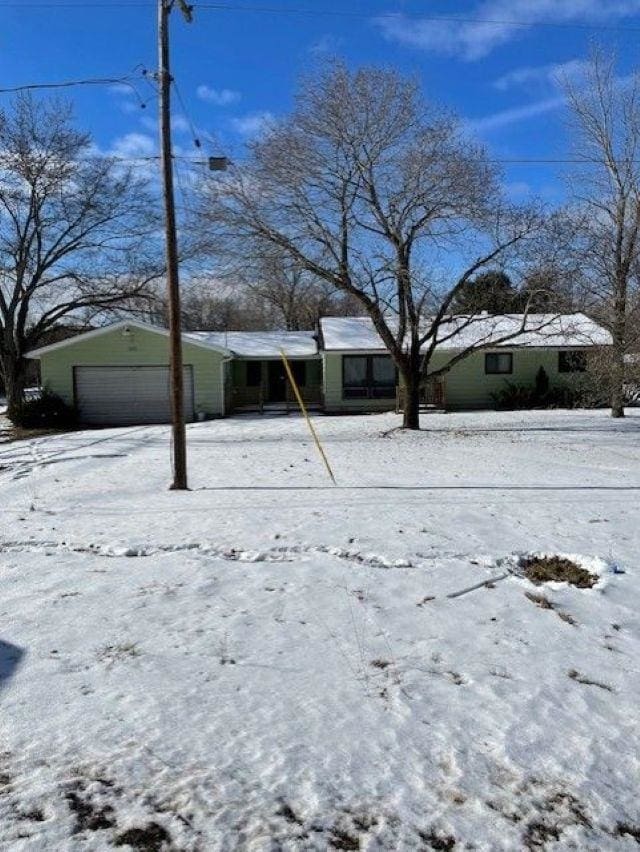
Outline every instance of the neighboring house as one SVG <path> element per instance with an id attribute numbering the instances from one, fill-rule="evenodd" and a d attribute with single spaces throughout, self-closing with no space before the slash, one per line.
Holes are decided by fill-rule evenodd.
<path id="1" fill-rule="evenodd" d="M 318 332 L 195 332 L 183 334 L 183 353 L 186 419 L 221 417 L 239 411 L 287 410 L 296 406 L 281 358 L 284 351 L 307 405 L 330 412 L 378 411 L 396 408 L 398 394 L 396 370 L 369 318 L 322 318 Z M 168 352 L 168 331 L 136 321 L 122 321 L 30 352 L 29 357 L 40 360 L 42 385 L 76 406 L 82 422 L 99 425 L 167 422 L 170 418 Z M 589 348 L 611 344 L 608 333 L 581 313 L 559 317 L 529 316 L 526 332 L 507 342 L 498 343 L 468 356 L 430 386 L 427 402 L 446 409 L 492 408 L 492 395 L 509 381 L 531 386 L 541 365 L 547 373 L 552 387 L 566 383 L 586 368 Z M 471 345 L 487 345 L 520 328 L 521 315 L 474 318 L 455 317 L 442 327 L 430 368 L 442 366 L 457 352 Z"/>

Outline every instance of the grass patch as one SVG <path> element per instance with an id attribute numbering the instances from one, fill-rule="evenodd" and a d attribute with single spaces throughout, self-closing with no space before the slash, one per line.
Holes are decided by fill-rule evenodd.
<path id="1" fill-rule="evenodd" d="M 532 556 L 521 559 L 519 566 L 522 570 L 525 577 L 537 586 L 552 581 L 565 582 L 580 588 L 591 588 L 598 580 L 598 576 L 589 572 L 571 560 L 557 556 Z"/>
<path id="2" fill-rule="evenodd" d="M 64 434 L 78 430 L 76 428 L 32 427 L 25 427 L 14 424 L 7 420 L 0 419 L 0 444 L 9 443 L 43 437 L 50 435 Z M 8 424 L 3 429 L 4 423 Z"/>
<path id="3" fill-rule="evenodd" d="M 578 623 L 572 615 L 564 611 L 557 610 L 556 605 L 545 596 L 529 592 L 525 592 L 525 597 L 540 608 L 553 611 L 563 621 L 573 626 L 577 626 Z"/>
<path id="4" fill-rule="evenodd" d="M 544 596 L 528 592 L 525 592 L 525 597 L 526 597 L 537 606 L 544 609 L 554 609 L 554 605 Z"/>
<path id="5" fill-rule="evenodd" d="M 117 662 L 140 656 L 141 652 L 138 650 L 137 643 L 120 643 L 115 645 L 105 645 L 97 654 L 97 659 L 108 664 L 110 666 Z"/>

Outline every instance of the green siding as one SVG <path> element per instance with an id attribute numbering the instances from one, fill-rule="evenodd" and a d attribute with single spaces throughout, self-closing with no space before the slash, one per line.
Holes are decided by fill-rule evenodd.
<path id="1" fill-rule="evenodd" d="M 169 338 L 165 335 L 131 326 L 129 335 L 124 335 L 122 327 L 87 339 L 81 337 L 63 347 L 41 355 L 41 366 L 42 385 L 73 404 L 73 366 L 167 366 L 169 359 L 168 352 Z M 195 409 L 211 416 L 223 416 L 222 366 L 225 354 L 183 342 L 183 363 L 193 367 Z"/>
<path id="2" fill-rule="evenodd" d="M 477 352 L 460 361 L 444 375 L 444 387 L 445 403 L 448 410 L 494 408 L 492 394 L 505 387 L 507 382 L 515 384 L 533 386 L 537 370 L 542 366 L 547 373 L 551 387 L 570 384 L 573 375 L 558 373 L 558 349 L 508 349 L 502 347 L 492 351 L 510 351 L 513 355 L 513 373 L 509 375 L 486 375 L 484 369 L 484 351 Z M 342 353 L 324 353 L 323 357 L 325 368 L 324 385 L 325 403 L 327 411 L 380 411 L 394 408 L 394 401 L 382 400 L 342 399 Z M 435 370 L 445 365 L 453 357 L 454 352 L 440 353 L 435 352 L 431 362 L 431 369 Z"/>
<path id="3" fill-rule="evenodd" d="M 558 349 L 512 349 L 500 348 L 492 351 L 511 351 L 513 358 L 513 373 L 506 375 L 485 375 L 484 351 L 474 353 L 455 365 L 444 377 L 444 388 L 445 402 L 447 409 L 471 409 L 494 408 L 492 394 L 506 387 L 508 383 L 533 387 L 538 369 L 542 366 L 547 373 L 551 387 L 565 385 L 571 381 L 571 374 L 559 374 L 558 369 Z M 439 367 L 438 362 L 434 361 L 434 368 Z"/>

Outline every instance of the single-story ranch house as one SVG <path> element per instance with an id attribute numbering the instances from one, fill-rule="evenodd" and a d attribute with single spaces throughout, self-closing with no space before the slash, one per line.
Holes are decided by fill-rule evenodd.
<path id="1" fill-rule="evenodd" d="M 296 406 L 280 355 L 283 351 L 309 408 L 331 412 L 364 412 L 388 410 L 397 406 L 398 384 L 396 370 L 370 319 L 323 317 L 316 332 L 192 332 L 182 334 L 185 384 L 185 408 L 188 420 L 220 417 L 242 411 L 294 410 Z M 587 368 L 590 348 L 611 345 L 609 333 L 581 313 L 560 316 L 528 315 L 525 330 L 506 342 L 504 337 L 521 329 L 522 315 L 484 316 L 478 318 L 454 317 L 442 326 L 431 364 L 433 370 L 447 363 L 455 353 L 477 343 L 485 346 L 458 363 L 431 385 L 427 401 L 445 410 L 491 408 L 494 404 L 492 395 L 508 382 L 532 386 L 540 366 L 546 371 L 551 387 L 565 385 Z M 116 424 L 161 423 L 170 420 L 167 330 L 127 319 L 30 352 L 29 357 L 40 360 L 42 385 L 76 407 L 81 421 L 90 424 Z"/>

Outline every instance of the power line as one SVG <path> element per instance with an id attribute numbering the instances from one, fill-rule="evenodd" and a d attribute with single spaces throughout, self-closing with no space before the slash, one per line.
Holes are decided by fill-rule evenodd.
<path id="1" fill-rule="evenodd" d="M 186 121 L 187 121 L 195 148 L 200 149 L 202 145 L 197 133 L 189 111 L 186 106 L 185 100 L 183 98 L 175 76 L 171 81 Z"/>
<path id="2" fill-rule="evenodd" d="M 627 33 L 640 33 L 640 27 L 574 22 L 559 22 L 503 18 L 489 18 L 469 16 L 415 14 L 402 16 L 407 20 L 472 24 L 484 24 L 530 28 L 576 29 L 580 30 Z M 227 3 L 194 3 L 193 8 L 197 11 L 241 12 L 265 14 L 371 20 L 390 20 L 399 17 L 400 13 L 394 12 L 370 13 L 338 9 L 249 5 L 238 6 Z M 0 8 L 41 9 L 71 9 L 76 10 L 153 8 L 154 4 L 150 2 L 96 2 L 96 0 L 85 0 L 81 2 L 18 2 L 0 2 Z"/>
<path id="3" fill-rule="evenodd" d="M 71 88 L 81 86 L 91 86 L 120 85 L 128 87 L 138 100 L 140 107 L 144 108 L 146 105 L 136 87 L 132 81 L 135 70 L 126 76 L 116 77 L 90 78 L 62 81 L 24 84 L 17 86 L 0 88 L 0 94 L 18 94 L 22 92 L 59 89 Z M 142 65 L 138 67 L 142 70 Z"/>

